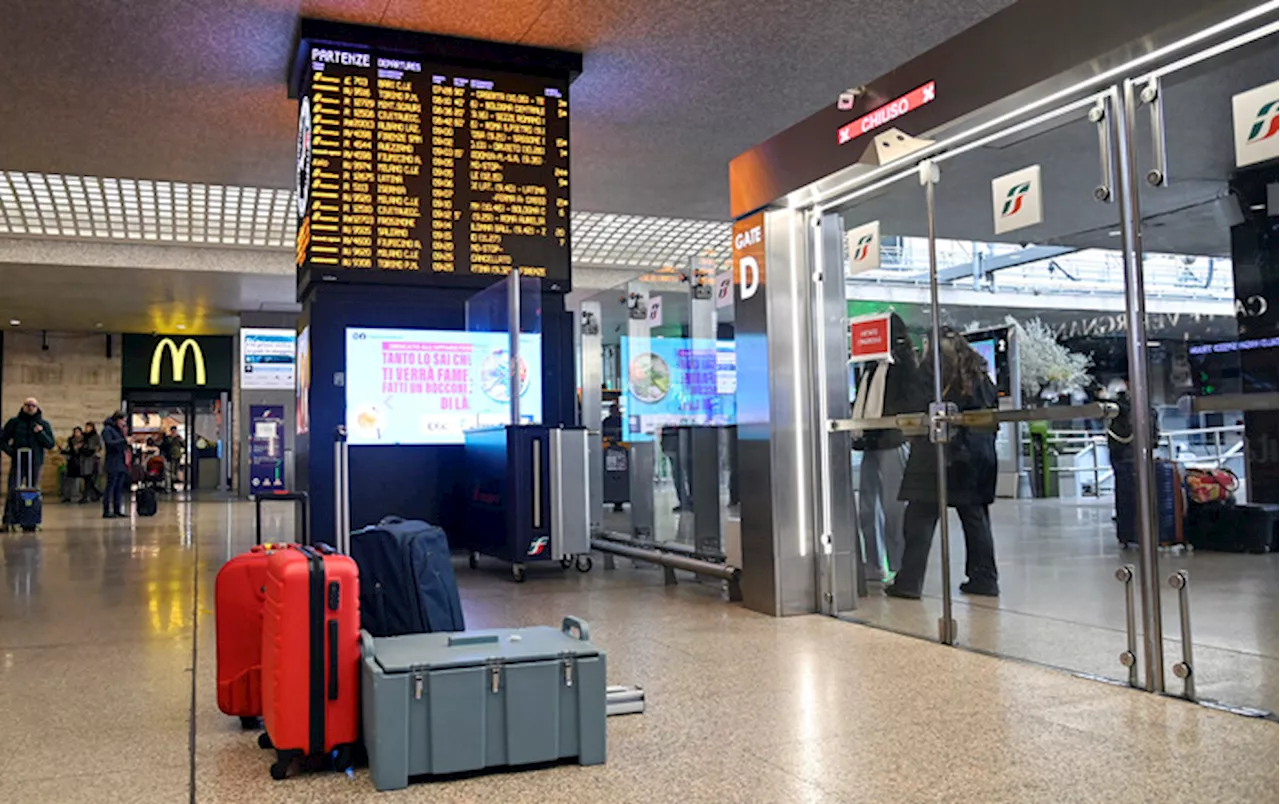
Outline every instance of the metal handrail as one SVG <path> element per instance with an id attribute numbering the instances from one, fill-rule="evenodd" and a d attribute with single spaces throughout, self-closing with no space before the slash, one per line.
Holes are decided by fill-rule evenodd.
<path id="1" fill-rule="evenodd" d="M 1009 410 L 983 409 L 936 414 L 936 420 L 958 426 L 980 428 L 993 427 L 1003 423 L 1041 421 L 1065 421 L 1082 418 L 1099 419 L 1113 419 L 1119 414 L 1119 408 L 1112 402 L 1092 402 L 1081 405 L 1013 409 Z M 924 435 L 929 433 L 930 413 L 906 413 L 897 415 L 856 419 L 832 419 L 827 422 L 829 432 L 895 429 L 902 431 L 904 435 Z"/>

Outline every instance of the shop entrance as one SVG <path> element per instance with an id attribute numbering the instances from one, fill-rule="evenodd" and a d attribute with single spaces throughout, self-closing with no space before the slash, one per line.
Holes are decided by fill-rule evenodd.
<path id="1" fill-rule="evenodd" d="M 189 395 L 158 396 L 154 394 L 147 397 L 131 397 L 126 400 L 126 414 L 130 429 L 129 438 L 132 457 L 134 484 L 147 483 L 157 489 L 179 494 L 201 491 L 218 490 L 223 479 L 222 442 L 223 424 L 223 412 L 220 400 L 196 398 Z M 178 446 L 165 440 L 175 432 L 182 442 Z"/>
<path id="2" fill-rule="evenodd" d="M 1240 153 L 1250 134 L 1275 137 L 1277 25 L 1243 21 L 1156 52 L 1096 84 L 1083 72 L 1074 88 L 1022 99 L 1015 112 L 970 121 L 911 142 L 893 132 L 868 145 L 881 167 L 844 182 L 845 190 L 765 213 L 772 373 L 783 303 L 808 307 L 795 331 L 795 364 L 814 368 L 799 394 L 770 382 L 773 451 L 796 460 L 795 470 L 773 457 L 774 472 L 800 478 L 797 512 L 798 556 L 817 555 L 817 604 L 832 615 L 975 650 L 1038 662 L 1086 676 L 1217 703 L 1252 716 L 1277 712 L 1277 555 L 1274 550 L 1276 363 L 1275 319 L 1266 317 L 1276 293 L 1275 156 L 1251 162 Z M 803 494 L 809 464 L 818 480 L 811 502 Z M 773 489 L 774 524 L 784 499 Z M 1242 112 L 1258 118 L 1239 130 Z"/>

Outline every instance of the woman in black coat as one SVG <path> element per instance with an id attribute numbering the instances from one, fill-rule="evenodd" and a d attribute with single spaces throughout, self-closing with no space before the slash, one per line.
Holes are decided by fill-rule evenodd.
<path id="1" fill-rule="evenodd" d="M 951 441 L 945 445 L 947 506 L 955 508 L 962 524 L 966 548 L 966 580 L 959 588 L 967 594 L 998 596 L 998 578 L 988 506 L 994 501 L 997 470 L 994 428 L 951 427 Z M 898 499 L 907 503 L 903 526 L 905 546 L 901 570 L 885 593 L 893 597 L 920 598 L 935 528 L 939 518 L 938 470 L 936 448 L 926 437 L 915 437 L 912 444 Z M 984 359 L 956 332 L 944 329 L 941 339 L 943 401 L 953 403 L 960 411 L 997 408 L 997 394 Z M 919 409 L 927 409 L 929 400 L 921 399 Z M 927 354 L 923 366 L 931 366 L 932 356 Z"/>

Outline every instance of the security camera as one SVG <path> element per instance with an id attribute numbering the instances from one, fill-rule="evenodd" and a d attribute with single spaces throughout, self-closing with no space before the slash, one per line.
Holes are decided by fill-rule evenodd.
<path id="1" fill-rule="evenodd" d="M 848 89 L 839 95 L 837 106 L 839 110 L 844 111 L 852 110 L 858 98 L 866 93 L 866 85 Z"/>

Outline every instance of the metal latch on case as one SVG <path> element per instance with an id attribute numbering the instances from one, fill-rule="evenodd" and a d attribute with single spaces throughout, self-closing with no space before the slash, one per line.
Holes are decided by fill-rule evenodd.
<path id="1" fill-rule="evenodd" d="M 572 687 L 574 682 L 573 677 L 573 673 L 574 663 L 572 658 L 563 658 L 564 680 L 566 687 Z"/>
<path id="2" fill-rule="evenodd" d="M 499 666 L 494 665 L 490 667 L 491 692 L 495 694 L 499 692 L 500 686 L 501 670 Z"/>
<path id="3" fill-rule="evenodd" d="M 414 675 L 414 696 L 415 700 L 421 700 L 423 691 L 424 680 L 423 675 L 419 673 Z"/>

